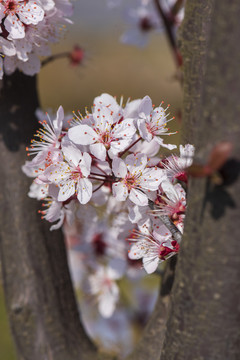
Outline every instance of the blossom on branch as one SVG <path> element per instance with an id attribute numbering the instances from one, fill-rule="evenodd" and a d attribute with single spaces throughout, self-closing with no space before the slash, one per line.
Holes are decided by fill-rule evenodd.
<path id="1" fill-rule="evenodd" d="M 69 0 L 40 0 L 36 1 L 32 0 L 27 1 L 19 0 L 1 0 L 0 3 L 0 55 L 4 56 L 3 65 L 0 75 L 0 80 L 5 72 L 8 76 L 18 69 L 27 75 L 33 76 L 39 72 L 41 67 L 39 56 L 47 56 L 51 54 L 49 43 L 56 43 L 62 35 L 65 29 L 66 23 L 72 23 L 67 17 L 72 15 L 72 6 Z"/>

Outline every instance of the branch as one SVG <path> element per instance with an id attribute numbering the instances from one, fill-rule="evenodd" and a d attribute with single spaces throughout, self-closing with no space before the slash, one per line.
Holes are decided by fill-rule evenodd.
<path id="1" fill-rule="evenodd" d="M 0 252 L 5 295 L 12 333 L 14 338 L 18 357 L 25 360 L 73 360 L 84 359 L 89 360 L 98 358 L 96 349 L 87 336 L 80 322 L 75 298 L 69 273 L 63 236 L 60 231 L 50 232 L 47 223 L 41 220 L 37 212 L 39 203 L 33 199 L 28 198 L 29 180 L 22 172 L 21 167 L 26 157 L 25 146 L 30 140 L 38 125 L 34 113 L 38 105 L 36 86 L 36 79 L 16 72 L 13 76 L 4 78 L 0 96 L 0 130 L 1 134 L 0 147 L 0 185 L 1 189 L 0 198 Z"/>

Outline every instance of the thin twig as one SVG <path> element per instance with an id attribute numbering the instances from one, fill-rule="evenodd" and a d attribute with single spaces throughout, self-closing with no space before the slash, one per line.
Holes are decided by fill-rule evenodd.
<path id="1" fill-rule="evenodd" d="M 64 52 L 56 54 L 55 54 L 51 56 L 50 56 L 44 60 L 42 62 L 42 67 L 55 60 L 60 58 L 64 58 L 68 57 L 69 58 L 70 53 L 68 52 Z"/>
<path id="2" fill-rule="evenodd" d="M 154 0 L 156 7 L 160 16 L 163 21 L 166 31 L 168 39 L 173 50 L 176 62 L 178 67 L 182 65 L 182 59 L 181 55 L 177 46 L 176 39 L 174 35 L 173 26 L 174 23 L 173 20 L 168 17 L 163 10 L 159 0 Z"/>

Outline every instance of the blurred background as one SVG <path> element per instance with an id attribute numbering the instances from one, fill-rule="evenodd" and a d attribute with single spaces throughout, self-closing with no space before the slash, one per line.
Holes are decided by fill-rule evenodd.
<path id="1" fill-rule="evenodd" d="M 182 97 L 181 87 L 177 78 L 177 73 L 172 54 L 167 42 L 164 32 L 160 33 L 150 34 L 148 45 L 142 49 L 129 45 L 121 44 L 119 40 L 120 36 L 129 26 L 126 20 L 126 3 L 130 7 L 131 1 L 123 1 L 121 6 L 111 10 L 107 6 L 107 0 L 73 1 L 74 6 L 73 25 L 67 26 L 68 30 L 61 42 L 52 48 L 54 54 L 67 51 L 77 44 L 84 49 L 85 54 L 83 63 L 76 67 L 70 65 L 69 59 L 59 59 L 44 66 L 38 77 L 38 83 L 40 103 L 43 110 L 53 109 L 55 111 L 61 104 L 64 108 L 66 113 L 78 109 L 84 114 L 86 106 L 90 109 L 94 98 L 104 92 L 117 96 L 118 100 L 122 95 L 125 100 L 139 98 L 149 95 L 156 106 L 163 100 L 171 105 L 171 115 L 176 117 L 175 123 L 171 122 L 171 129 L 180 130 L 181 115 L 180 117 Z M 14 349 L 11 338 L 5 308 L 3 291 L 0 283 L 0 360 L 16 360 Z M 100 332 L 105 327 L 106 332 L 112 333 L 112 328 L 120 323 L 115 320 L 110 328 L 100 319 L 99 326 Z M 156 288 L 158 277 L 154 275 L 149 277 L 146 286 L 152 289 Z M 154 295 L 148 302 L 150 308 L 154 307 Z M 121 315 L 116 313 L 116 317 L 120 316 L 124 326 L 128 325 Z M 171 138 L 171 143 L 179 142 L 177 136 Z M 139 331 L 135 330 L 134 341 L 139 335 Z M 124 283 L 121 288 L 125 288 L 125 294 L 129 293 Z M 87 307 L 83 304 L 84 313 L 88 312 Z M 91 334 L 91 323 L 88 330 Z M 127 341 L 123 337 L 120 341 Z M 128 344 L 130 349 L 133 344 Z M 132 299 L 127 299 L 131 303 Z"/>

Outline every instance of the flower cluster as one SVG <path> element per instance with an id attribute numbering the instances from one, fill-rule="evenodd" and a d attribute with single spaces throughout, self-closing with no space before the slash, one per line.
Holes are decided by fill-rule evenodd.
<path id="1" fill-rule="evenodd" d="M 49 47 L 49 43 L 54 43 L 58 40 L 65 28 L 65 24 L 71 22 L 67 17 L 72 15 L 72 6 L 69 0 L 0 0 L 0 19 L 1 23 L 0 32 L 0 80 L 5 72 L 8 76 L 18 69 L 27 75 L 33 75 L 39 72 L 41 64 L 38 56 L 48 56 L 51 52 Z"/>
<path id="2" fill-rule="evenodd" d="M 165 107 L 163 101 L 158 107 L 154 107 L 150 98 L 146 96 L 142 99 L 128 101 L 124 107 L 122 101 L 118 104 L 116 99 L 106 93 L 94 99 L 93 109 L 84 116 L 78 113 L 70 120 L 64 116 L 63 108 L 59 107 L 56 117 L 44 119 L 41 112 L 40 117 L 41 128 L 27 149 L 29 155 L 34 155 L 33 159 L 26 162 L 22 169 L 26 174 L 34 179 L 30 189 L 29 196 L 44 200 L 43 208 L 40 212 L 44 218 L 53 224 L 51 229 L 57 229 L 64 223 L 68 243 L 71 248 L 77 248 L 81 254 L 82 263 L 81 276 L 85 273 L 89 274 L 88 283 L 91 293 L 97 296 L 100 311 L 103 316 L 111 316 L 120 293 L 115 282 L 125 274 L 132 273 L 135 264 L 142 260 L 143 267 L 148 274 L 154 272 L 160 263 L 179 251 L 179 242 L 173 236 L 170 229 L 163 220 L 166 216 L 172 225 L 182 234 L 186 207 L 187 167 L 191 165 L 194 147 L 190 145 L 180 146 L 180 155 L 175 154 L 177 145 L 165 143 L 163 138 L 172 134 L 167 127 L 168 122 L 172 120 L 169 116 L 169 105 Z M 163 147 L 167 151 L 175 151 L 167 156 L 158 154 Z"/>

